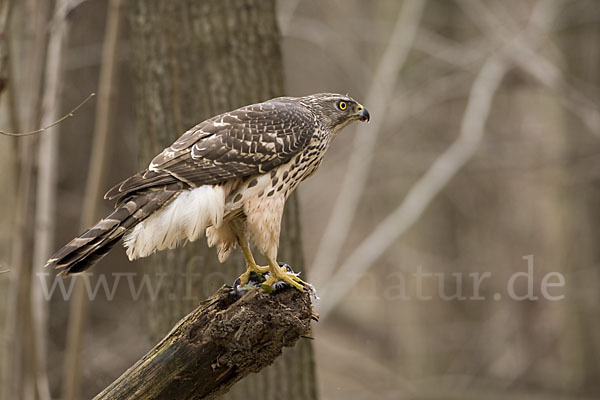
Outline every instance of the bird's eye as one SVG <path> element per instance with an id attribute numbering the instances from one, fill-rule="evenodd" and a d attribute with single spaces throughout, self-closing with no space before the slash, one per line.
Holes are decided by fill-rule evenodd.
<path id="1" fill-rule="evenodd" d="M 338 104 L 338 108 L 343 111 L 344 110 L 347 108 L 347 103 L 343 101 L 340 101 Z"/>

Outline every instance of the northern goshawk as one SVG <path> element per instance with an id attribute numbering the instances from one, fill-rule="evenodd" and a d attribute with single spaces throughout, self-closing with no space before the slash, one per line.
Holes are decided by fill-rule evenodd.
<path id="1" fill-rule="evenodd" d="M 248 270 L 240 277 L 242 286 L 248 281 L 251 272 L 269 273 L 265 286 L 282 280 L 302 291 L 304 283 L 297 276 L 278 265 L 277 258 L 281 219 L 286 200 L 301 181 L 314 174 L 331 142 L 340 130 L 355 120 L 368 121 L 370 117 L 366 109 L 347 95 L 325 93 L 301 97 L 281 97 L 244 107 L 216 116 L 196 125 L 153 159 L 148 168 L 130 177 L 108 191 L 104 198 L 117 201 L 115 211 L 63 247 L 47 261 L 47 266 L 54 266 L 66 274 L 81 272 L 95 264 L 123 237 L 129 260 L 148 256 L 160 250 L 173 248 L 182 243 L 196 240 L 205 233 L 209 246 L 217 246 L 218 260 L 223 262 L 237 244 L 241 247 Z M 250 241 L 268 260 L 268 266 L 258 266 L 250 249 Z"/>

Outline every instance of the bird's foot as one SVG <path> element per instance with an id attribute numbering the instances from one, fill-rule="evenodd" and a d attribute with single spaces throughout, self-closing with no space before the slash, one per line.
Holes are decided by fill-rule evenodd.
<path id="1" fill-rule="evenodd" d="M 256 265 L 248 265 L 246 271 L 239 277 L 240 285 L 245 286 L 251 279 L 251 274 L 254 273 L 261 276 L 266 273 L 270 271 L 270 267 L 268 266 L 261 266 L 254 264 Z"/>
<path id="2" fill-rule="evenodd" d="M 312 298 L 319 299 L 313 286 L 299 278 L 299 273 L 295 273 L 289 265 L 285 263 L 279 262 L 277 267 L 261 266 L 256 266 L 248 267 L 246 272 L 239 277 L 234 283 L 233 287 L 233 291 L 238 298 L 249 290 L 260 287 L 267 293 L 275 293 L 288 287 L 291 286 L 301 291 L 308 290 Z M 245 283 L 241 279 L 246 279 Z M 277 271 L 273 274 L 272 270 Z"/>
<path id="3" fill-rule="evenodd" d="M 269 274 L 267 280 L 263 282 L 261 286 L 265 291 L 270 292 L 277 289 L 279 285 L 286 284 L 293 287 L 302 292 L 307 288 L 311 286 L 299 278 L 299 274 L 294 272 L 289 265 L 280 262 L 279 265 L 272 265 L 269 270 Z"/>

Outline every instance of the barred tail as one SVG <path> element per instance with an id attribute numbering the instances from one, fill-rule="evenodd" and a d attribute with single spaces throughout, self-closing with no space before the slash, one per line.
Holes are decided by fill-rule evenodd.
<path id="1" fill-rule="evenodd" d="M 100 221 L 91 228 L 72 240 L 66 245 L 55 253 L 46 263 L 46 267 L 53 266 L 65 275 L 82 272 L 91 267 L 105 256 L 122 237 L 127 232 L 154 212 L 162 207 L 177 193 L 166 186 L 157 190 L 146 191 L 128 199 L 109 215 Z"/>

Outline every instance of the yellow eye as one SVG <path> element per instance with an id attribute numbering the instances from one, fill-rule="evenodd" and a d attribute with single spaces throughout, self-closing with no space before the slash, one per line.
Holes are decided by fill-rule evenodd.
<path id="1" fill-rule="evenodd" d="M 338 104 L 338 108 L 341 110 L 345 110 L 347 107 L 347 103 L 343 101 L 340 101 Z"/>

